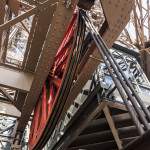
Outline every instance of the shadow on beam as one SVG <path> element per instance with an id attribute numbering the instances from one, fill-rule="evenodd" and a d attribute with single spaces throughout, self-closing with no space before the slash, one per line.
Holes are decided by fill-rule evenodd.
<path id="1" fill-rule="evenodd" d="M 142 136 L 138 138 L 134 141 L 128 145 L 126 147 L 124 150 L 150 150 L 150 131 L 149 131 Z"/>

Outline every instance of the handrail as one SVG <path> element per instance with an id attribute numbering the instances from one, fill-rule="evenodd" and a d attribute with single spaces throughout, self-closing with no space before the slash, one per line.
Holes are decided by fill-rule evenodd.
<path id="1" fill-rule="evenodd" d="M 109 50 L 107 46 L 89 19 L 86 15 L 86 13 L 82 10 L 80 10 L 80 15 L 83 19 L 84 20 L 89 31 L 104 61 L 113 80 L 128 110 L 137 128 L 140 135 L 144 134 L 145 131 L 144 130 L 141 124 L 141 121 L 146 129 L 147 130 L 149 130 L 150 128 L 148 121 L 149 120 L 150 120 L 150 113 L 143 102 L 134 89 L 132 85 L 128 79 L 127 78 L 125 74 L 117 63 L 113 56 Z M 129 102 L 129 100 L 132 104 L 133 108 L 131 106 Z M 137 117 L 135 114 L 135 113 L 139 115 Z M 144 112 L 144 116 L 142 112 L 142 110 Z M 139 109 L 139 105 L 140 107 L 142 109 Z M 140 121 L 139 119 L 140 117 Z M 148 120 L 147 119 L 148 117 Z"/>

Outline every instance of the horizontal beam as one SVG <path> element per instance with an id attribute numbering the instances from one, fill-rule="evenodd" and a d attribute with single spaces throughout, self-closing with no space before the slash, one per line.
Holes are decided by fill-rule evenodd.
<path id="1" fill-rule="evenodd" d="M 28 17 L 32 16 L 33 15 L 37 12 L 37 8 L 34 8 L 32 9 L 21 15 L 20 15 L 13 19 L 1 25 L 0 26 L 0 31 L 6 30 L 7 29 L 12 26 L 13 26 L 18 23 L 27 18 Z"/>
<path id="2" fill-rule="evenodd" d="M 21 8 L 23 6 L 27 8 L 25 9 L 30 9 L 35 8 L 33 6 L 25 2 L 21 1 L 20 2 Z"/>
<path id="3" fill-rule="evenodd" d="M 13 105 L 8 103 L 3 103 L 5 102 L 0 101 L 0 115 L 11 117 L 19 118 L 21 116 L 21 112 Z"/>
<path id="4" fill-rule="evenodd" d="M 0 90 L 2 93 L 8 100 L 9 101 L 13 103 L 14 101 L 14 99 L 8 94 L 10 93 L 6 93 L 8 92 L 2 87 L 0 87 Z"/>
<path id="5" fill-rule="evenodd" d="M 5 87 L 11 88 L 14 89 L 23 91 L 28 92 L 29 92 L 31 87 L 32 83 L 34 77 L 33 74 L 24 72 L 23 71 L 19 71 L 6 68 L 1 66 L 0 69 L 0 86 Z"/>
<path id="6" fill-rule="evenodd" d="M 52 5 L 56 5 L 54 4 L 49 0 L 45 1 L 45 2 L 40 4 L 40 5 L 37 6 L 39 7 L 35 7 L 29 10 L 25 13 L 20 15 L 13 19 L 5 23 L 0 25 L 0 32 L 7 29 L 12 26 L 13 26 L 18 23 L 27 18 L 37 13 L 41 10 L 45 8 L 46 6 L 50 4 L 50 5 L 54 6 Z"/>

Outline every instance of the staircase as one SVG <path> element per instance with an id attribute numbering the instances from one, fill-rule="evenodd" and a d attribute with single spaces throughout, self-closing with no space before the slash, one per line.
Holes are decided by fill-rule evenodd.
<path id="1" fill-rule="evenodd" d="M 136 148 L 136 150 L 143 150 L 134 144 L 144 139 L 150 138 L 150 134 L 146 134 L 150 132 L 150 113 L 148 109 L 136 90 L 134 86 L 124 71 L 124 65 L 120 64 L 116 60 L 116 59 L 109 50 L 107 46 L 99 34 L 92 25 L 85 13 L 81 11 L 80 13 L 86 24 L 89 28 L 92 37 L 98 49 L 101 54 L 105 64 L 108 71 L 107 75 L 109 74 L 113 82 L 110 86 L 115 85 L 110 89 L 103 87 L 101 81 L 99 77 L 99 72 L 93 77 L 91 84 L 90 89 L 85 100 L 78 111 L 71 117 L 71 121 L 67 124 L 63 133 L 58 140 L 58 142 L 54 139 L 56 142 L 52 148 L 52 150 L 121 150 L 123 149 L 128 150 L 132 150 Z M 113 94 L 115 91 L 116 88 L 119 96 L 120 95 L 121 100 L 120 102 L 113 98 Z M 148 144 L 147 148 L 150 149 L 150 144 Z M 138 74 L 134 74 L 135 77 Z M 112 100 L 110 97 L 111 94 Z"/>
<path id="2" fill-rule="evenodd" d="M 123 104 L 110 102 L 106 101 L 108 102 L 102 102 L 105 103 L 105 107 L 103 108 L 102 113 L 94 118 L 81 133 L 74 142 L 72 142 L 68 149 L 69 150 L 76 150 L 80 149 L 93 150 L 99 150 L 97 149 L 104 150 L 114 150 L 121 149 L 127 145 L 129 143 L 139 137 L 137 130 L 131 118 Z"/>
<path id="3" fill-rule="evenodd" d="M 139 134 L 137 127 L 124 103 L 113 100 L 107 99 L 103 97 L 103 93 L 106 93 L 105 89 L 100 86 L 96 86 L 92 92 L 89 92 L 88 88 L 86 87 L 76 100 L 72 106 L 67 113 L 70 119 L 65 118 L 65 125 L 64 130 L 60 133 L 64 133 L 59 137 L 59 140 L 57 140 L 59 134 L 55 134 L 57 138 L 54 138 L 55 144 L 49 149 L 56 150 L 123 150 L 121 149 L 130 150 L 134 150 L 133 147 L 136 147 L 135 150 L 138 150 L 135 144 L 135 142 L 139 144 L 139 141 L 143 140 L 143 138 L 145 142 L 145 135 L 148 132 L 142 123 L 138 125 L 145 130 L 144 138 Z M 138 149 L 141 150 L 149 150 L 150 146 L 147 146 L 148 149 Z M 148 138 L 146 135 L 146 139 L 150 138 L 150 134 L 148 134 Z M 139 120 L 140 120 L 139 116 L 135 114 Z M 97 98 L 99 93 L 100 99 Z"/>

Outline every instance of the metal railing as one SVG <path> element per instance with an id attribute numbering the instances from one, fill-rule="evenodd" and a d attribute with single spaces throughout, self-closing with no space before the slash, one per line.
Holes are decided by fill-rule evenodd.
<path id="1" fill-rule="evenodd" d="M 112 78 L 115 85 L 127 108 L 137 128 L 140 135 L 144 134 L 144 129 L 149 131 L 150 127 L 149 123 L 150 119 L 150 113 L 146 107 L 144 103 L 139 96 L 133 87 L 133 86 L 126 76 L 125 74 L 120 67 L 113 56 L 109 50 L 107 46 L 103 40 L 100 35 L 91 22 L 84 11 L 82 10 L 80 10 L 80 15 L 83 19 L 99 51 L 102 57 Z M 143 124 L 144 128 L 142 127 L 141 123 Z M 131 103 L 133 107 L 131 107 L 130 103 Z"/>

